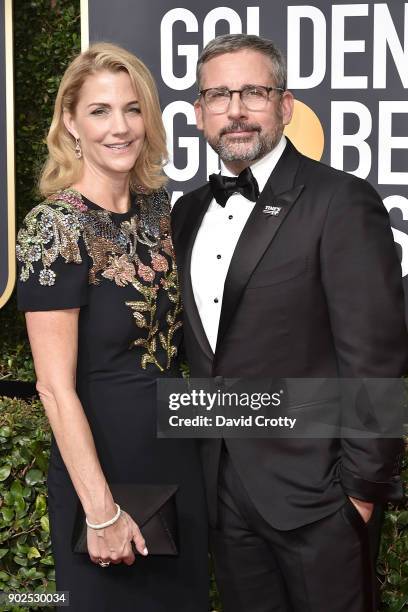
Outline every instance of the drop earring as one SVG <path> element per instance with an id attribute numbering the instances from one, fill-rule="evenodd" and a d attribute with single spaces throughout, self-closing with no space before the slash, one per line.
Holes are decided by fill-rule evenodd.
<path id="1" fill-rule="evenodd" d="M 75 149 L 75 155 L 77 159 L 81 159 L 82 157 L 82 151 L 79 138 L 76 138 L 75 140 L 76 144 Z"/>

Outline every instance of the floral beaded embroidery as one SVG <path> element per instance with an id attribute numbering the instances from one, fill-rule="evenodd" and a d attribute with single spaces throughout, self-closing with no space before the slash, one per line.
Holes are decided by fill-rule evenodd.
<path id="1" fill-rule="evenodd" d="M 166 335 L 160 330 L 158 322 L 155 318 L 156 308 L 155 299 L 159 286 L 151 284 L 150 286 L 143 285 L 140 281 L 136 280 L 131 284 L 142 294 L 144 300 L 132 301 L 127 301 L 126 305 L 132 309 L 136 325 L 147 330 L 147 337 L 135 339 L 132 346 L 140 346 L 146 349 L 141 361 L 142 368 L 146 368 L 148 363 L 155 364 L 161 371 L 170 368 L 172 359 L 177 353 L 177 348 L 173 343 L 173 339 L 176 332 L 182 325 L 180 318 L 182 308 L 176 268 L 174 262 L 170 269 L 167 265 L 166 274 L 160 279 L 160 285 L 167 293 L 168 298 L 172 305 L 166 315 L 167 331 Z M 158 340 L 167 357 L 165 367 L 161 366 L 156 357 Z M 151 272 L 150 279 L 153 284 L 154 271 L 150 268 Z M 157 259 L 157 254 L 152 254 L 152 260 Z M 146 273 L 144 269 L 143 273 L 146 281 Z M 138 271 L 140 277 L 140 263 Z"/>
<path id="2" fill-rule="evenodd" d="M 141 366 L 145 369 L 149 363 L 153 364 L 161 371 L 169 369 L 173 358 L 177 353 L 177 347 L 173 342 L 175 333 L 181 326 L 181 303 L 172 243 L 170 236 L 170 213 L 167 194 L 164 190 L 148 194 L 138 194 L 138 211 L 128 220 L 116 225 L 109 211 L 89 209 L 84 203 L 80 194 L 74 190 L 66 190 L 56 194 L 32 210 L 25 219 L 25 224 L 18 234 L 17 257 L 21 264 L 20 280 L 25 282 L 34 271 L 33 263 L 41 260 L 43 268 L 39 273 L 38 280 L 41 285 L 53 286 L 57 281 L 57 274 L 50 268 L 60 254 L 67 263 L 81 263 L 79 240 L 81 235 L 92 264 L 89 270 L 89 284 L 98 285 L 104 277 L 121 287 L 131 284 L 139 295 L 135 301 L 127 301 L 126 305 L 131 309 L 136 326 L 146 331 L 146 336 L 132 341 L 132 347 L 140 347 L 144 349 L 141 359 Z M 156 315 L 156 299 L 159 288 L 165 291 L 171 306 L 166 315 L 166 334 L 161 330 Z M 137 243 L 147 245 L 151 261 L 141 261 L 137 253 Z M 160 363 L 158 353 L 159 345 L 165 355 L 165 363 Z"/>
<path id="3" fill-rule="evenodd" d="M 25 218 L 25 226 L 18 232 L 16 251 L 17 258 L 21 263 L 20 280 L 24 282 L 29 278 L 30 273 L 34 273 L 33 263 L 42 259 L 43 268 L 39 274 L 39 284 L 46 286 L 55 285 L 56 275 L 50 268 L 60 254 L 67 263 L 72 262 L 78 263 L 82 261 L 78 244 L 79 238 L 85 222 L 84 213 L 87 209 L 79 195 L 70 189 L 57 196 L 53 196 L 33 209 Z"/>
<path id="4" fill-rule="evenodd" d="M 135 269 L 134 264 L 129 262 L 127 255 L 124 254 L 119 257 L 113 257 L 111 258 L 109 267 L 103 272 L 102 271 L 102 276 L 110 280 L 114 280 L 117 285 L 122 287 L 134 280 L 135 273 Z"/>

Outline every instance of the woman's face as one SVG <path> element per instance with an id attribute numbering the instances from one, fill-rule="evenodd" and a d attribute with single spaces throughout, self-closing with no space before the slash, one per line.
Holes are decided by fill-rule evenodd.
<path id="1" fill-rule="evenodd" d="M 142 148 L 145 138 L 145 127 L 138 100 L 138 96 L 132 85 L 128 72 L 112 72 L 103 70 L 87 77 L 80 91 L 78 102 L 74 116 L 64 110 L 64 123 L 69 132 L 80 141 L 85 169 L 115 177 L 119 174 L 127 174 L 133 168 Z"/>

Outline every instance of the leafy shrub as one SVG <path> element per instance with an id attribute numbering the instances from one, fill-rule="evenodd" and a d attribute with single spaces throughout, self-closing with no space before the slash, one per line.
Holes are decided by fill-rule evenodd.
<path id="1" fill-rule="evenodd" d="M 39 402 L 28 403 L 0 397 L 0 590 L 23 590 L 45 592 L 55 589 L 53 561 L 51 554 L 46 499 L 45 475 L 48 461 L 50 432 Z M 80 0 L 23 0 L 13 3 L 15 86 L 16 177 L 17 226 L 21 224 L 23 217 L 41 199 L 36 190 L 37 175 L 46 157 L 45 138 L 52 115 L 53 104 L 59 81 L 69 61 L 80 49 Z M 0 341 L 2 348 L 0 359 L 0 380 L 34 381 L 34 371 L 26 337 L 23 314 L 17 312 L 15 293 L 1 311 Z"/>
<path id="2" fill-rule="evenodd" d="M 25 590 L 33 592 L 49 592 L 55 588 L 53 562 L 51 554 L 47 509 L 47 494 L 45 480 L 49 456 L 50 429 L 42 407 L 39 401 L 26 402 L 2 397 L 0 401 L 0 590 Z M 378 570 L 382 585 L 382 611 L 387 612 L 398 612 L 408 609 L 408 510 L 404 508 L 397 509 L 390 506 L 386 513 L 378 565 Z M 211 610 L 222 612 L 213 576 L 211 582 Z M 406 455 L 403 468 L 403 477 L 406 489 L 408 489 L 408 459 Z"/>
<path id="3" fill-rule="evenodd" d="M 390 507 L 386 513 L 383 527 L 379 558 L 377 567 L 382 586 L 382 599 L 383 605 L 382 610 L 389 612 L 399 612 L 408 609 L 408 507 L 404 505 L 398 509 Z M 402 476 L 405 488 L 405 494 L 408 495 L 408 454 L 406 451 L 404 459 Z"/>
<path id="4" fill-rule="evenodd" d="M 54 564 L 51 551 L 47 505 L 46 475 L 49 457 L 50 431 L 40 402 L 34 401 L 30 403 L 3 397 L 0 401 L 0 591 L 27 591 L 41 593 L 55 591 L 55 581 Z"/>
<path id="5" fill-rule="evenodd" d="M 54 100 L 61 77 L 72 57 L 80 51 L 80 0 L 21 0 L 13 3 L 15 88 L 15 123 L 17 227 L 21 225 L 22 219 L 33 206 L 41 201 L 41 197 L 36 188 L 38 174 L 45 160 L 47 151 L 45 140 L 52 116 Z M 0 331 L 0 345 L 7 341 L 11 344 L 24 342 L 25 336 L 24 316 L 17 312 L 15 291 L 7 304 L 0 311 L 1 326 Z"/>
<path id="6" fill-rule="evenodd" d="M 4 342 L 2 346 L 2 351 L 0 357 L 0 382 L 6 380 L 12 380 L 26 382 L 35 382 L 35 375 L 33 362 L 28 342 L 26 340 L 15 345 Z"/>

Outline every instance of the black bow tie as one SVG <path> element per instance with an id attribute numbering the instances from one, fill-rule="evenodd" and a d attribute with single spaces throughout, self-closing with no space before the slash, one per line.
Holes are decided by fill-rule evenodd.
<path id="1" fill-rule="evenodd" d="M 230 196 L 237 192 L 242 194 L 246 198 L 252 201 L 256 201 L 259 196 L 259 188 L 256 180 L 248 166 L 247 168 L 240 173 L 238 177 L 229 177 L 218 174 L 213 174 L 209 176 L 210 184 L 213 196 L 219 205 L 225 208 L 225 205 Z"/>

